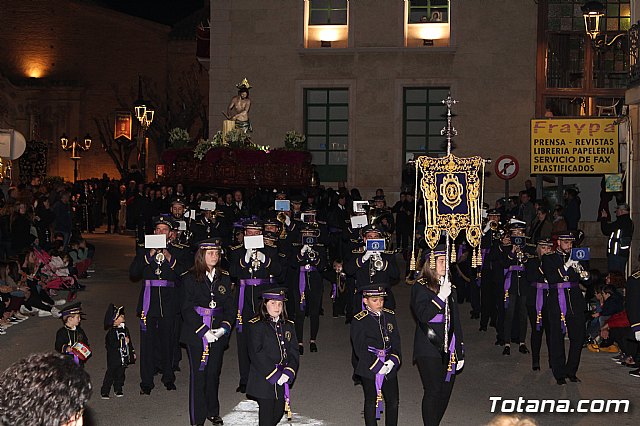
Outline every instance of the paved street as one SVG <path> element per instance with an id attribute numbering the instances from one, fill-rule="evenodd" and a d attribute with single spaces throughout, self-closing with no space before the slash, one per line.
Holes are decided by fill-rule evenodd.
<path id="1" fill-rule="evenodd" d="M 584 350 L 579 374 L 583 383 L 558 387 L 549 370 L 534 373 L 530 367 L 530 357 L 516 352 L 510 357 L 501 356 L 502 348 L 494 346 L 494 333 L 478 333 L 476 322 L 468 320 L 469 305 L 463 305 L 466 358 L 465 371 L 457 380 L 449 407 L 442 424 L 450 425 L 483 424 L 492 417 L 490 396 L 500 396 L 505 399 L 531 398 L 568 399 L 575 403 L 580 399 L 630 399 L 631 411 L 625 414 L 547 414 L 534 417 L 542 424 L 592 425 L 607 422 L 618 425 L 638 424 L 632 419 L 640 400 L 640 380 L 629 376 L 626 368 L 617 366 L 609 359 L 611 354 L 594 354 Z M 85 237 L 97 246 L 94 275 L 86 281 L 87 290 L 78 294 L 88 318 L 82 325 L 89 337 L 94 354 L 86 366 L 93 382 L 94 392 L 86 418 L 88 425 L 188 425 L 188 366 L 183 359 L 181 372 L 177 373 L 177 391 L 167 392 L 157 379 L 151 396 L 138 395 L 139 373 L 136 365 L 128 370 L 124 398 L 100 400 L 99 389 L 106 368 L 102 322 L 107 303 L 124 304 L 135 345 L 139 340 L 138 322 L 133 316 L 140 286 L 128 280 L 128 268 L 133 256 L 133 239 L 126 236 L 94 234 Z M 292 394 L 294 424 L 353 425 L 362 424 L 362 391 L 351 384 L 349 330 L 343 320 L 324 315 L 321 319 L 318 353 L 306 353 L 302 358 L 297 382 Z M 396 287 L 398 325 L 402 331 L 404 364 L 399 372 L 400 394 L 400 425 L 421 425 L 420 403 L 422 392 L 417 369 L 410 364 L 414 324 L 408 309 L 410 288 L 403 284 Z M 35 351 L 52 350 L 56 329 L 62 325 L 58 319 L 36 317 L 10 328 L 5 336 L 0 336 L 0 368 L 4 369 L 14 360 Z M 231 346 L 225 355 L 220 390 L 221 413 L 227 425 L 248 425 L 257 422 L 257 404 L 244 401 L 243 395 L 235 393 L 238 377 L 235 338 L 231 338 Z M 325 312 L 330 313 L 330 299 L 325 294 Z M 542 365 L 546 365 L 546 346 L 543 346 Z"/>

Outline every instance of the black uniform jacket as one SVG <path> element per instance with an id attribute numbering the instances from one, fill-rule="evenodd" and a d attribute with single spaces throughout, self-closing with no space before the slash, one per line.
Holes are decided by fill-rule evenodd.
<path id="1" fill-rule="evenodd" d="M 420 279 L 412 286 L 411 297 L 411 308 L 417 322 L 414 339 L 414 348 L 413 359 L 421 357 L 435 357 L 442 358 L 446 349 L 441 346 L 444 342 L 444 322 L 434 323 L 429 323 L 436 315 L 445 313 L 445 302 L 439 298 L 435 292 L 429 289 L 424 279 Z M 455 287 L 452 286 L 452 291 L 449 297 L 450 318 L 449 325 L 449 341 L 451 340 L 452 332 L 455 329 L 456 339 L 456 343 L 455 348 L 457 360 L 464 360 L 464 354 L 463 337 Z M 435 334 L 435 338 L 429 339 L 428 334 L 430 328 Z"/>
<path id="2" fill-rule="evenodd" d="M 579 276 L 574 268 L 565 269 L 564 265 L 570 256 L 557 250 L 556 252 L 544 255 L 542 258 L 542 270 L 551 288 L 549 292 L 549 308 L 557 308 L 553 310 L 555 313 L 558 306 L 557 298 L 558 292 L 557 288 L 553 288 L 553 284 L 565 282 L 579 283 Z M 586 309 L 586 303 L 580 287 L 574 287 L 567 289 L 562 289 L 565 293 L 568 314 L 578 314 L 582 315 Z"/>
<path id="3" fill-rule="evenodd" d="M 394 363 L 394 367 L 387 375 L 387 377 L 395 377 L 401 362 L 401 347 L 400 336 L 394 312 L 384 307 L 379 316 L 374 314 L 368 310 L 364 310 L 355 315 L 354 319 L 351 323 L 351 339 L 358 362 L 355 371 L 359 376 L 373 379 L 383 365 L 376 354 L 369 351 L 369 347 L 380 349 L 388 348 L 389 350 L 384 360 L 390 360 Z"/>
<path id="4" fill-rule="evenodd" d="M 640 269 L 631 274 L 627 281 L 626 288 L 626 309 L 628 318 L 633 332 L 640 331 Z"/>
<path id="5" fill-rule="evenodd" d="M 358 253 L 344 265 L 344 269 L 347 274 L 355 277 L 357 286 L 360 287 L 372 284 L 380 284 L 389 289 L 393 283 L 399 279 L 399 272 L 394 254 L 385 253 L 381 253 L 382 267 L 381 271 L 375 271 L 371 276 L 373 257 L 369 257 L 369 260 L 363 261 L 364 252 Z"/>
<path id="6" fill-rule="evenodd" d="M 55 350 L 60 353 L 66 354 L 66 350 L 70 347 L 79 342 L 89 346 L 89 342 L 86 334 L 83 329 L 78 325 L 74 331 L 64 326 L 57 330 L 55 344 Z"/>
<path id="7" fill-rule="evenodd" d="M 525 266 L 525 274 L 528 287 L 526 294 L 526 304 L 529 306 L 536 306 L 537 289 L 534 285 L 537 283 L 546 283 L 546 279 L 541 268 L 541 261 L 540 257 L 536 256 L 529 259 Z M 543 292 L 545 302 L 550 290 L 546 288 Z"/>
<path id="8" fill-rule="evenodd" d="M 184 296 L 182 306 L 182 316 L 183 320 L 180 339 L 183 344 L 202 346 L 202 338 L 208 330 L 223 327 L 228 337 L 232 327 L 237 310 L 234 303 L 234 297 L 231 290 L 231 282 L 227 271 L 216 268 L 213 283 L 205 276 L 202 281 L 197 281 L 194 272 L 190 272 L 184 276 L 182 285 Z M 214 316 L 210 324 L 203 324 L 203 318 L 195 311 L 196 307 L 208 308 L 211 301 L 211 289 L 213 291 L 216 308 L 221 308 L 223 312 Z"/>
<path id="9" fill-rule="evenodd" d="M 284 372 L 290 378 L 288 383 L 292 385 L 295 380 L 299 365 L 299 357 L 298 344 L 293 321 L 281 321 L 275 322 L 262 320 L 258 317 L 254 317 L 249 322 L 249 354 L 251 362 L 247 387 L 247 394 L 254 397 L 264 399 L 279 399 L 283 397 L 284 390 L 282 386 L 278 386 L 277 382 Z"/>
<path id="10" fill-rule="evenodd" d="M 185 246 L 179 244 L 169 243 L 167 249 L 171 255 L 171 260 L 162 262 L 160 266 L 161 275 L 154 273 L 158 267 L 154 257 L 150 256 L 150 251 L 139 245 L 136 250 L 136 255 L 130 267 L 130 275 L 133 280 L 142 279 L 141 287 L 136 314 L 141 314 L 146 280 L 165 280 L 174 282 L 174 287 L 152 287 L 150 293 L 150 302 L 149 311 L 144 314 L 148 317 L 163 317 L 177 314 L 180 310 L 181 300 L 179 289 L 180 285 L 180 276 L 186 272 L 191 263 L 189 249 Z"/>
<path id="11" fill-rule="evenodd" d="M 105 336 L 105 346 L 107 354 L 107 366 L 112 368 L 120 366 L 125 366 L 135 362 L 135 352 L 129 330 L 126 326 L 117 328 L 113 327 L 108 330 Z M 127 345 L 125 337 L 129 337 L 129 342 Z M 124 353 L 128 356 L 123 356 Z"/>

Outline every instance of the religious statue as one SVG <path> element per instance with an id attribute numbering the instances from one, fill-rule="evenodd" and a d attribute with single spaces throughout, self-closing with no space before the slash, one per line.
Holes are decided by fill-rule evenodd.
<path id="1" fill-rule="evenodd" d="M 245 133 L 252 132 L 252 127 L 248 115 L 251 105 L 251 101 L 249 98 L 249 92 L 251 86 L 246 78 L 244 78 L 241 83 L 236 84 L 237 91 L 237 95 L 232 98 L 225 114 L 228 120 L 231 120 L 235 122 L 235 128 L 242 130 Z"/>

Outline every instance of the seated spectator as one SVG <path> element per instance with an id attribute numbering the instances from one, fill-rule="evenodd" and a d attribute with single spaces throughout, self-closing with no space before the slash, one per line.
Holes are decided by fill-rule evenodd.
<path id="1" fill-rule="evenodd" d="M 70 248 L 69 255 L 73 265 L 76 269 L 79 278 L 88 278 L 87 271 L 90 266 L 92 262 L 92 258 L 89 257 L 89 251 L 87 247 L 86 240 L 82 239 L 83 238 L 77 239 L 75 238 L 70 241 Z"/>
<path id="2" fill-rule="evenodd" d="M 596 352 L 603 350 L 607 352 L 617 352 L 619 345 L 619 339 L 615 339 L 610 334 L 612 328 L 620 328 L 620 314 L 624 312 L 624 297 L 611 285 L 605 285 L 601 290 L 597 288 L 596 292 L 597 298 L 599 293 L 602 301 L 600 312 L 596 312 L 592 313 L 592 318 L 598 320 L 597 326 L 599 327 L 600 333 L 589 346 L 589 350 Z M 614 315 L 617 315 L 615 322 L 609 323 Z"/>

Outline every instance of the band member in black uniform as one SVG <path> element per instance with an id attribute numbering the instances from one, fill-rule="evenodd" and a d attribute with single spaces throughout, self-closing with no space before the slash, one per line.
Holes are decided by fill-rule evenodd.
<path id="1" fill-rule="evenodd" d="M 542 269 L 550 287 L 548 300 L 550 356 L 551 368 L 558 385 L 565 385 L 567 377 L 572 382 L 580 382 L 576 374 L 579 366 L 582 348 L 585 338 L 585 316 L 586 304 L 579 284 L 580 276 L 578 272 L 582 266 L 576 261 L 569 259 L 574 238 L 571 232 L 566 231 L 558 235 L 558 249 L 553 253 L 543 256 L 542 261 Z M 569 335 L 569 354 L 565 357 L 564 333 Z"/>
<path id="2" fill-rule="evenodd" d="M 63 308 L 60 310 L 62 323 L 65 325 L 56 332 L 55 349 L 58 352 L 72 357 L 75 363 L 80 366 L 83 366 L 87 359 L 91 354 L 88 337 L 80 325 L 81 320 L 84 314 L 82 310 L 80 302 L 75 302 Z"/>
<path id="3" fill-rule="evenodd" d="M 298 371 L 299 361 L 298 346 L 293 322 L 288 320 L 284 304 L 285 298 L 285 288 L 278 288 L 264 291 L 261 296 L 263 300 L 257 310 L 257 316 L 251 319 L 248 324 L 248 345 L 251 362 L 247 386 L 247 394 L 256 399 L 259 405 L 259 426 L 274 426 L 279 423 L 285 411 L 290 417 L 290 387 L 294 382 Z"/>
<path id="4" fill-rule="evenodd" d="M 260 293 L 275 287 L 276 278 L 281 272 L 281 264 L 276 247 L 265 243 L 262 249 L 247 249 L 242 246 L 237 246 L 231 251 L 230 266 L 230 274 L 237 282 L 236 301 L 237 305 L 236 324 L 240 378 L 239 386 L 235 391 L 245 393 L 249 372 L 250 362 L 247 337 L 243 329 L 243 325 L 257 314 L 260 301 Z M 262 223 L 255 221 L 249 221 L 244 226 L 244 237 L 262 235 Z"/>
<path id="5" fill-rule="evenodd" d="M 480 331 L 487 331 L 487 325 L 496 326 L 498 310 L 497 309 L 497 302 L 499 297 L 496 293 L 498 288 L 495 279 L 503 273 L 502 267 L 498 263 L 495 254 L 501 242 L 495 237 L 500 227 L 500 213 L 495 209 L 490 209 L 487 215 L 487 223 L 485 227 L 481 241 L 481 247 L 482 265 L 480 271 L 481 293 L 481 308 Z"/>
<path id="6" fill-rule="evenodd" d="M 385 412 L 385 422 L 387 426 L 397 425 L 398 415 L 399 393 L 397 373 L 401 363 L 401 349 L 400 336 L 394 312 L 384 307 L 386 293 L 384 285 L 375 284 L 361 288 L 365 309 L 355 315 L 351 325 L 351 340 L 357 359 L 356 374 L 360 376 L 364 395 L 364 412 L 365 426 L 376 425 L 381 416 L 381 412 Z"/>
<path id="7" fill-rule="evenodd" d="M 331 268 L 326 268 L 322 275 L 324 279 L 328 281 L 331 285 L 332 310 L 333 318 L 345 316 L 346 303 L 350 298 L 352 301 L 352 294 L 349 294 L 347 288 L 347 277 L 343 270 L 343 262 L 339 259 L 335 259 Z"/>
<path id="8" fill-rule="evenodd" d="M 529 285 L 528 293 L 526 297 L 527 311 L 531 328 L 531 339 L 532 369 L 536 371 L 540 370 L 540 352 L 543 333 L 546 335 L 547 345 L 549 348 L 549 318 L 548 309 L 545 305 L 549 294 L 549 286 L 543 273 L 541 267 L 541 260 L 543 256 L 552 253 L 553 247 L 553 242 L 549 239 L 539 239 L 536 248 L 537 256 L 531 257 L 528 261 L 525 266 L 526 279 Z"/>
<path id="9" fill-rule="evenodd" d="M 310 352 L 318 352 L 316 340 L 320 324 L 320 311 L 322 304 L 323 283 L 322 272 L 326 267 L 327 252 L 324 245 L 318 242 L 319 232 L 318 227 L 308 226 L 301 230 L 301 243 L 292 243 L 290 257 L 295 267 L 295 276 L 297 280 L 297 286 L 295 296 L 297 311 L 295 317 L 296 336 L 298 341 L 300 356 L 304 351 L 303 340 L 305 313 L 308 312 L 310 318 Z"/>
<path id="10" fill-rule="evenodd" d="M 385 252 L 369 251 L 366 250 L 367 239 L 383 239 L 384 235 L 380 228 L 376 225 L 369 225 L 362 228 L 363 242 L 364 246 L 360 249 L 350 261 L 345 264 L 345 272 L 349 275 L 354 276 L 356 280 L 356 286 L 359 288 L 373 284 L 379 284 L 384 285 L 387 293 L 386 306 L 391 310 L 395 309 L 395 299 L 391 290 L 391 284 L 399 279 L 399 273 L 394 254 Z"/>
<path id="11" fill-rule="evenodd" d="M 130 275 L 133 280 L 143 279 L 136 313 L 140 318 L 140 354 L 141 394 L 149 395 L 154 386 L 153 378 L 156 367 L 156 357 L 158 357 L 162 374 L 162 382 L 168 390 L 175 390 L 175 376 L 172 365 L 176 346 L 175 329 L 176 318 L 179 313 L 181 303 L 179 289 L 181 275 L 186 272 L 190 263 L 184 256 L 189 254 L 187 249 L 170 241 L 170 236 L 175 225 L 173 221 L 163 216 L 154 219 L 156 235 L 166 235 L 168 246 L 164 249 L 145 249 L 144 244 L 138 245 L 136 255 L 130 267 Z"/>
<path id="12" fill-rule="evenodd" d="M 638 357 L 638 350 L 640 339 L 640 270 L 635 270 L 629 277 L 626 284 L 625 307 L 631 327 L 630 341 L 636 340 L 631 346 L 633 351 Z M 630 375 L 634 377 L 640 377 L 640 369 L 636 369 L 629 372 Z"/>
<path id="13" fill-rule="evenodd" d="M 200 242 L 195 258 L 194 268 L 184 277 L 183 284 L 184 299 L 182 306 L 183 323 L 180 341 L 186 345 L 190 363 L 190 417 L 192 425 L 204 425 L 206 418 L 214 424 L 223 424 L 219 411 L 218 388 L 223 359 L 224 349 L 227 344 L 236 312 L 228 272 L 220 268 L 222 248 L 220 239 L 209 239 Z"/>
<path id="14" fill-rule="evenodd" d="M 196 248 L 200 242 L 207 239 L 216 238 L 222 238 L 223 233 L 222 230 L 221 222 L 218 221 L 217 216 L 222 214 L 215 211 L 208 207 L 201 210 L 201 214 L 195 218 L 190 227 L 192 234 L 191 242 Z"/>
<path id="15" fill-rule="evenodd" d="M 464 367 L 464 352 L 462 332 L 456 294 L 446 273 L 446 254 L 444 245 L 439 245 L 428 256 L 411 293 L 411 308 L 417 323 L 415 334 L 413 359 L 418 368 L 424 391 L 422 402 L 422 418 L 425 426 L 438 425 L 444 416 L 455 381 L 455 375 Z M 431 269 L 432 257 L 435 257 L 435 269 Z"/>
<path id="16" fill-rule="evenodd" d="M 107 354 L 107 368 L 101 389 L 101 395 L 102 399 L 109 399 L 109 393 L 112 386 L 116 397 L 122 397 L 125 378 L 125 372 L 128 365 L 135 363 L 136 357 L 129 330 L 125 324 L 125 315 L 123 306 L 117 306 L 110 304 L 107 309 L 104 320 L 104 328 L 108 330 L 105 339 L 105 346 Z"/>
<path id="17" fill-rule="evenodd" d="M 503 247 L 501 262 L 504 270 L 503 304 L 505 313 L 502 334 L 506 343 L 502 355 L 510 355 L 510 345 L 512 338 L 512 326 L 517 325 L 517 331 L 519 350 L 522 354 L 530 353 L 526 345 L 527 321 L 526 298 L 529 286 L 525 276 L 525 267 L 530 255 L 530 248 L 526 244 L 524 233 L 527 224 L 521 223 L 513 223 L 510 227 L 511 239 L 510 244 Z"/>

